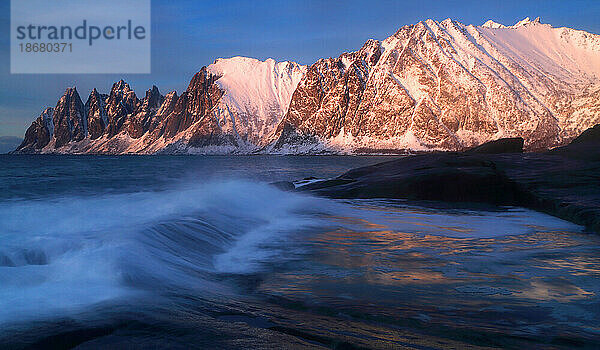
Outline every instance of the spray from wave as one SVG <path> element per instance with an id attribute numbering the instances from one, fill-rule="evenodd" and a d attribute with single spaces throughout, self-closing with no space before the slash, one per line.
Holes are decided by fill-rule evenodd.
<path id="1" fill-rule="evenodd" d="M 166 191 L 74 197 L 51 198 L 44 200 L 7 202 L 0 204 L 0 242 L 0 323 L 71 314 L 98 303 L 122 299 L 138 294 L 188 290 L 228 293 L 227 288 L 209 278 L 213 273 L 250 273 L 260 269 L 262 263 L 271 259 L 282 259 L 293 252 L 284 251 L 287 234 L 315 224 L 315 220 L 306 215 L 319 199 L 283 192 L 266 184 L 234 180 L 196 185 L 187 185 Z"/>

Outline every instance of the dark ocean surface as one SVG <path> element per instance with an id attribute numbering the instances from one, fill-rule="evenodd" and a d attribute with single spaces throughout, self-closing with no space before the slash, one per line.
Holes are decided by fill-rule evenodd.
<path id="1" fill-rule="evenodd" d="M 600 348 L 600 238 L 569 222 L 522 208 L 483 208 L 390 200 L 334 200 L 282 191 L 268 184 L 275 181 L 334 177 L 349 169 L 391 159 L 387 157 L 302 156 L 38 156 L 0 155 L 0 348 L 76 348 L 80 349 L 217 348 L 382 348 L 437 349 L 448 348 Z"/>

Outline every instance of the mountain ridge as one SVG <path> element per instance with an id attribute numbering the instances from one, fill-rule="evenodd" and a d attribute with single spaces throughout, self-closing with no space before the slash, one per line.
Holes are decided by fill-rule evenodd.
<path id="1" fill-rule="evenodd" d="M 84 105 L 75 90 L 68 89 L 52 112 L 52 127 L 42 115 L 32 125 L 17 153 L 139 153 L 143 154 L 164 153 L 278 153 L 359 153 L 363 150 L 460 150 L 503 137 L 524 137 L 527 150 L 544 149 L 566 144 L 584 130 L 600 122 L 600 35 L 567 28 L 558 28 L 527 18 L 510 28 L 490 20 L 481 26 L 466 25 L 450 19 L 439 22 L 430 19 L 402 27 L 394 34 L 382 41 L 370 39 L 357 51 L 343 53 L 335 58 L 321 59 L 307 67 L 288 61 L 278 63 L 271 59 L 264 61 L 239 56 L 217 60 L 194 75 L 186 91 L 179 95 L 174 91 L 163 97 L 155 86 L 140 100 L 124 81 L 115 83 L 109 95 L 101 95 L 94 89 Z"/>
<path id="2" fill-rule="evenodd" d="M 297 90 L 297 100 L 292 99 L 290 110 L 283 120 L 277 140 L 269 151 L 276 153 L 315 152 L 326 149 L 344 150 L 366 148 L 460 150 L 502 137 L 524 137 L 528 150 L 549 148 L 563 144 L 598 122 L 598 102 L 585 101 L 599 92 L 600 39 L 598 35 L 562 28 L 556 29 L 539 21 L 523 21 L 510 28 L 493 28 L 470 26 L 448 19 L 441 22 L 429 20 L 403 27 L 379 44 L 381 54 L 376 63 L 358 59 L 345 65 L 343 55 L 326 63 L 321 60 L 309 67 L 309 72 Z M 320 127 L 332 116 L 336 116 L 335 130 L 324 130 Z M 362 74 L 356 74 L 351 65 L 365 68 Z M 302 100 L 318 99 L 316 104 L 303 104 Z M 572 62 L 560 61 L 564 52 Z M 563 48 L 556 56 L 552 50 L 558 47 Z M 343 101 L 341 110 L 334 101 Z M 320 91 L 308 91 L 317 85 Z M 569 118 L 576 113 L 583 114 L 575 118 Z"/>

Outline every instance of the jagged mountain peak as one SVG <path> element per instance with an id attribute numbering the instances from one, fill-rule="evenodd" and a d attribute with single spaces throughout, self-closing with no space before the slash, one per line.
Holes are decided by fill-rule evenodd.
<path id="1" fill-rule="evenodd" d="M 97 99 L 101 98 L 101 94 L 98 92 L 96 88 L 93 88 L 90 92 L 88 99 L 88 102 L 91 99 Z"/>
<path id="2" fill-rule="evenodd" d="M 197 73 L 195 73 L 187 87 L 186 92 L 191 94 L 201 90 L 205 88 L 206 86 L 211 84 L 215 79 L 218 79 L 218 76 L 211 76 L 207 70 L 206 66 L 200 69 Z"/>
<path id="3" fill-rule="evenodd" d="M 53 136 L 54 128 L 52 117 L 55 109 L 53 107 L 46 108 L 27 130 L 23 140 L 16 150 L 17 152 L 32 153 L 38 152 L 49 143 Z"/>
<path id="4" fill-rule="evenodd" d="M 59 100 L 53 112 L 54 135 L 55 147 L 60 147 L 65 145 L 72 141 L 79 141 L 85 138 L 87 131 L 87 122 L 85 118 L 85 112 L 84 105 L 77 91 L 76 87 L 68 87 L 64 94 Z"/>
<path id="5" fill-rule="evenodd" d="M 133 99 L 137 99 L 135 92 L 131 89 L 130 85 L 123 80 L 114 83 L 111 89 L 109 96 L 110 101 L 115 99 L 118 100 L 125 98 Z"/>
<path id="6" fill-rule="evenodd" d="M 150 88 L 151 89 L 146 90 L 145 96 L 143 100 L 150 100 L 154 99 L 159 96 L 162 96 L 158 87 L 154 85 Z"/>
<path id="7" fill-rule="evenodd" d="M 494 29 L 502 28 L 506 28 L 506 26 L 502 24 L 496 22 L 490 19 L 483 24 L 482 27 Z"/>
<path id="8" fill-rule="evenodd" d="M 85 105 L 85 109 L 88 117 L 87 121 L 88 125 L 88 135 L 90 139 L 94 140 L 101 137 L 107 125 L 107 116 L 105 108 L 105 101 L 107 97 L 106 95 L 102 95 L 94 88 L 91 92 Z"/>
<path id="9" fill-rule="evenodd" d="M 491 19 L 484 23 L 481 27 L 493 29 L 514 29 L 526 26 L 542 24 L 540 18 L 541 17 L 537 17 L 533 20 L 530 19 L 530 17 L 527 17 L 522 20 L 519 21 L 515 24 L 511 26 L 506 26 L 502 24 L 496 22 L 492 20 Z M 550 26 L 549 24 L 545 24 L 546 26 Z"/>
<path id="10" fill-rule="evenodd" d="M 532 21 L 530 18 L 531 17 L 527 17 L 513 25 L 512 28 L 517 28 L 528 25 L 535 24 L 541 24 L 540 17 L 536 17 L 536 19 Z"/>
<path id="11" fill-rule="evenodd" d="M 160 106 L 164 97 L 165 96 L 162 96 L 158 88 L 154 85 L 153 84 L 152 88 L 147 90 L 144 98 L 142 102 L 142 108 L 146 110 L 148 109 L 161 107 Z"/>
<path id="12" fill-rule="evenodd" d="M 113 84 L 111 91 L 124 91 L 126 92 L 131 91 L 130 85 L 122 79 Z"/>
<path id="13" fill-rule="evenodd" d="M 76 87 L 74 86 L 72 87 L 70 87 L 66 88 L 64 93 L 62 97 L 67 98 L 80 98 L 79 94 Z"/>

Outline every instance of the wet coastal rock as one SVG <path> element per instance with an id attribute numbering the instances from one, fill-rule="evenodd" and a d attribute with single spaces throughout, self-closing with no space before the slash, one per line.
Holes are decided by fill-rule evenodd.
<path id="1" fill-rule="evenodd" d="M 351 170 L 337 178 L 313 183 L 299 187 L 298 191 L 308 191 L 318 195 L 334 198 L 391 198 L 415 200 L 429 200 L 449 202 L 469 202 L 521 206 L 544 212 L 586 227 L 590 230 L 600 233 L 600 126 L 596 126 L 583 134 L 569 145 L 542 153 L 521 153 L 523 140 L 515 139 L 497 140 L 465 152 L 437 152 L 406 157 L 366 167 Z"/>

